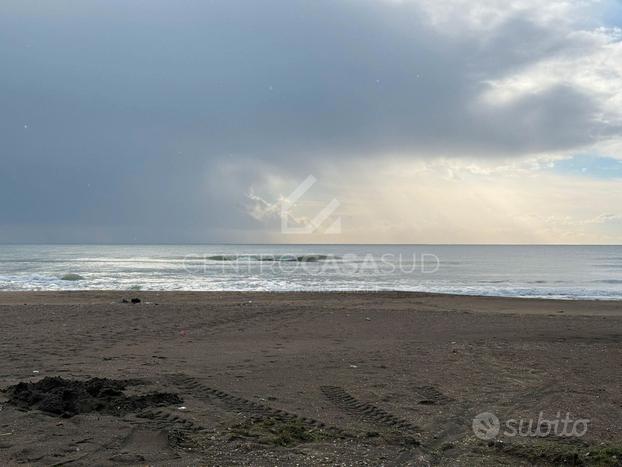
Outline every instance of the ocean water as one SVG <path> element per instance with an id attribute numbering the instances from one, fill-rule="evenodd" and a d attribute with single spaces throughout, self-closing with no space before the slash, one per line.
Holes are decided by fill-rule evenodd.
<path id="1" fill-rule="evenodd" d="M 211 245 L 0 245 L 0 290 L 196 290 L 219 291 L 418 291 L 459 294 L 577 299 L 622 299 L 622 246 L 439 246 L 417 245 Z"/>

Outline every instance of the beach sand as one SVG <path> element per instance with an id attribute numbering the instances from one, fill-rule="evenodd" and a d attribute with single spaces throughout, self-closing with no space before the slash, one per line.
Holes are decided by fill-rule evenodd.
<path id="1" fill-rule="evenodd" d="M 558 465 L 561 461 L 598 465 L 616 465 L 622 452 L 622 303 L 469 297 L 407 293 L 341 293 L 5 292 L 0 294 L 0 388 L 50 377 L 83 380 L 91 378 L 131 379 L 120 395 L 140 404 L 101 407 L 69 417 L 16 405 L 15 390 L 0 392 L 0 465 L 342 465 Z M 580 438 L 552 435 L 541 437 L 507 436 L 502 425 L 509 420 L 536 420 L 542 410 L 545 418 L 565 417 L 590 420 L 586 434 Z M 481 412 L 494 413 L 501 421 L 501 432 L 490 442 L 474 436 L 472 419 Z M 155 403 L 152 392 L 179 396 L 179 401 Z M 121 303 L 134 297 L 142 299 L 140 304 Z M 57 401 L 74 396 L 67 390 Z"/>

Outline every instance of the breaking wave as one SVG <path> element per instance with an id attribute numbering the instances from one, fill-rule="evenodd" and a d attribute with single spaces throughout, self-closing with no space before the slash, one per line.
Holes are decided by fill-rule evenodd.
<path id="1" fill-rule="evenodd" d="M 286 254 L 284 255 L 215 255 L 206 257 L 205 259 L 213 261 L 246 261 L 269 262 L 313 262 L 342 259 L 340 257 L 333 255 L 322 255 L 318 254 L 300 255 L 290 255 Z"/>
<path id="2" fill-rule="evenodd" d="M 78 281 L 86 279 L 82 276 L 78 274 L 72 273 L 67 273 L 69 274 L 64 274 L 60 279 L 64 281 Z"/>

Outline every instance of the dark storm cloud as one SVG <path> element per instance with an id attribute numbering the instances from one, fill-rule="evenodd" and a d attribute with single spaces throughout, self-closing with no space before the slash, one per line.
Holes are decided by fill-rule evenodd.
<path id="1" fill-rule="evenodd" d="M 137 235 L 143 241 L 213 240 L 207 229 L 245 229 L 251 221 L 231 211 L 231 196 L 245 192 L 256 172 L 276 167 L 285 172 L 336 158 L 356 160 L 388 152 L 501 155 L 576 147 L 593 142 L 593 135 L 605 131 L 595 119 L 599 104 L 576 88 L 558 87 L 499 108 L 478 103 L 486 80 L 497 78 L 562 48 L 560 36 L 521 17 L 509 18 L 504 24 L 484 34 L 461 37 L 432 28 L 417 4 L 379 1 L 228 0 L 172 2 L 161 0 L 109 0 L 37 2 L 4 0 L 0 6 L 0 91 L 1 197 L 0 240 L 60 240 L 44 226 L 55 224 L 69 228 L 102 227 L 116 241 Z M 221 165 L 237 162 L 249 169 L 234 180 L 218 177 Z M 15 238 L 17 232 L 29 232 L 28 238 Z"/>

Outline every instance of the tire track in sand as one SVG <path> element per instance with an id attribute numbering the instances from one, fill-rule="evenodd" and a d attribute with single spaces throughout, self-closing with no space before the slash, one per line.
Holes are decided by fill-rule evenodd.
<path id="1" fill-rule="evenodd" d="M 182 389 L 186 390 L 199 399 L 207 400 L 211 402 L 217 402 L 224 406 L 228 411 L 245 414 L 256 420 L 273 419 L 285 422 L 297 422 L 310 428 L 321 429 L 336 436 L 348 436 L 345 432 L 339 428 L 330 426 L 316 419 L 301 416 L 293 413 L 278 409 L 213 388 L 203 385 L 194 378 L 181 374 L 183 375 L 171 375 L 169 378 L 171 382 Z"/>
<path id="2" fill-rule="evenodd" d="M 320 389 L 326 398 L 336 406 L 347 413 L 367 423 L 395 430 L 395 429 L 411 434 L 420 433 L 419 427 L 410 422 L 399 418 L 369 403 L 363 402 L 355 398 L 340 387 L 336 386 L 321 386 Z"/>

